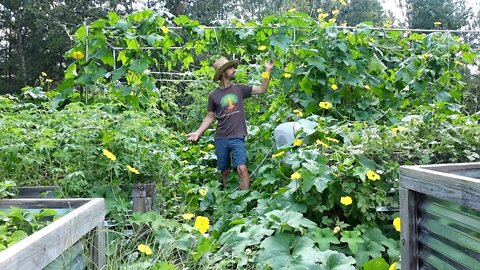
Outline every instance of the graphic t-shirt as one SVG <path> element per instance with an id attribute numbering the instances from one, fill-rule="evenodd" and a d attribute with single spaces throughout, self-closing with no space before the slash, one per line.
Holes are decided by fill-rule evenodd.
<path id="1" fill-rule="evenodd" d="M 234 84 L 226 88 L 218 88 L 211 92 L 208 98 L 208 105 L 207 110 L 215 113 L 218 123 L 217 129 L 215 134 L 215 138 L 237 138 L 247 136 L 246 118 L 244 108 L 244 98 L 249 98 L 252 94 L 252 86 L 238 84 Z"/>

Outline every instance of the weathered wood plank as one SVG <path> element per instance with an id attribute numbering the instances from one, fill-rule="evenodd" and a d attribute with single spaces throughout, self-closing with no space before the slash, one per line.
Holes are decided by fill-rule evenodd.
<path id="1" fill-rule="evenodd" d="M 410 177 L 410 178 L 421 179 L 447 185 L 458 182 L 458 185 L 464 186 L 467 188 L 474 187 L 478 187 L 480 184 L 480 179 L 458 175 L 453 174 L 451 173 L 438 171 L 423 167 L 406 166 L 402 166 L 400 169 L 400 174 Z M 465 170 L 456 170 L 459 171 L 467 171 Z"/>
<path id="2" fill-rule="evenodd" d="M 451 201 L 470 208 L 480 210 L 480 183 L 476 184 L 469 181 L 464 181 L 461 179 L 457 179 L 461 176 L 451 177 L 440 175 L 429 176 L 422 173 L 418 174 L 409 174 L 414 176 L 408 176 L 401 173 L 400 178 L 400 187 L 439 198 Z M 433 172 L 438 174 L 440 172 Z"/>
<path id="3" fill-rule="evenodd" d="M 475 170 L 480 170 L 480 162 L 475 162 L 477 163 L 465 163 L 445 164 L 421 165 L 415 166 L 403 166 L 401 167 L 410 168 L 420 168 L 432 170 L 442 172 L 450 172 L 459 171 L 466 170 L 464 171 Z"/>
<path id="4" fill-rule="evenodd" d="M 87 200 L 83 199 L 86 203 L 39 231 L 38 231 L 0 253 L 0 269 L 5 270 L 28 269 L 41 269 L 57 258 L 63 252 L 90 231 L 96 227 L 104 220 L 105 212 L 104 199 L 93 199 Z M 82 199 L 73 200 L 67 205 L 71 205 L 81 201 Z"/>
<path id="5" fill-rule="evenodd" d="M 54 198 L 56 187 L 52 186 L 41 186 L 39 187 L 17 187 L 18 193 L 19 198 Z"/>
<path id="6" fill-rule="evenodd" d="M 418 241 L 417 234 L 418 236 L 417 227 L 417 200 L 415 192 L 409 190 L 401 187 L 399 189 L 400 202 L 401 236 L 401 250 L 402 258 L 401 263 L 402 269 L 416 270 L 419 267 L 418 262 Z"/>
<path id="7" fill-rule="evenodd" d="M 102 269 L 106 264 L 105 250 L 106 244 L 106 234 L 104 226 L 104 221 L 102 220 L 95 229 L 94 234 L 93 244 L 92 251 L 93 252 L 92 257 L 95 269 Z"/>
<path id="8" fill-rule="evenodd" d="M 36 199 L 33 198 L 29 199 L 4 199 L 0 200 L 0 208 L 8 208 L 12 206 L 25 209 L 29 209 L 52 208 L 78 208 L 83 205 L 91 201 L 93 199 Z"/>

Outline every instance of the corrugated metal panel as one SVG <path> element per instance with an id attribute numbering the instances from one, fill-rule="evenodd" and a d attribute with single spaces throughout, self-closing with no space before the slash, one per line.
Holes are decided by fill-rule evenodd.
<path id="1" fill-rule="evenodd" d="M 45 267 L 44 266 L 43 270 L 84 270 L 88 267 L 86 265 L 87 259 L 84 255 L 84 250 L 83 246 L 79 241 L 73 245 L 56 258 L 55 260 Z"/>
<path id="2" fill-rule="evenodd" d="M 418 232 L 420 269 L 436 269 L 469 270 L 480 269 L 480 211 L 464 207 L 459 204 L 420 194 L 418 201 L 422 203 L 418 206 Z"/>

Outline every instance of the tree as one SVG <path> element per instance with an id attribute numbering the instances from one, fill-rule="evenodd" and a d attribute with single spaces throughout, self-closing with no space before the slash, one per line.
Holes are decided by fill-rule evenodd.
<path id="1" fill-rule="evenodd" d="M 455 30 L 467 25 L 469 19 L 472 14 L 472 9 L 467 7 L 464 0 L 404 0 L 403 5 L 406 6 L 406 16 L 410 28 L 419 29 L 432 29 L 437 28 Z M 442 24 L 438 24 L 439 21 Z"/>
<path id="2" fill-rule="evenodd" d="M 373 22 L 376 25 L 382 25 L 386 19 L 381 3 L 377 0 L 350 0 L 348 4 L 344 10 L 340 13 L 338 21 L 345 22 L 350 26 L 354 26 L 362 22 L 369 21 Z"/>
<path id="3" fill-rule="evenodd" d="M 106 7 L 103 1 L 95 0 L 48 1 L 43 0 L 4 0 L 0 6 L 0 32 L 3 36 L 0 46 L 0 93 L 14 93 L 26 85 L 33 85 L 42 73 L 48 74 L 49 78 L 56 80 L 62 79 L 65 65 L 63 55 L 71 46 L 69 32 L 73 32 L 85 20 L 102 16 L 107 12 L 101 7 Z"/>

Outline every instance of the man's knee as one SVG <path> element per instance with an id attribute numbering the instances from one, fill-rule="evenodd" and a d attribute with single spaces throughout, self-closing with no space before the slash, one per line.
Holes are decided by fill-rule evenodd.
<path id="1" fill-rule="evenodd" d="M 221 171 L 221 175 L 224 177 L 228 177 L 230 173 L 230 169 L 226 169 Z"/>
<path id="2" fill-rule="evenodd" d="M 238 165 L 237 168 L 237 172 L 240 173 L 248 173 L 248 169 L 247 169 L 246 165 Z"/>

